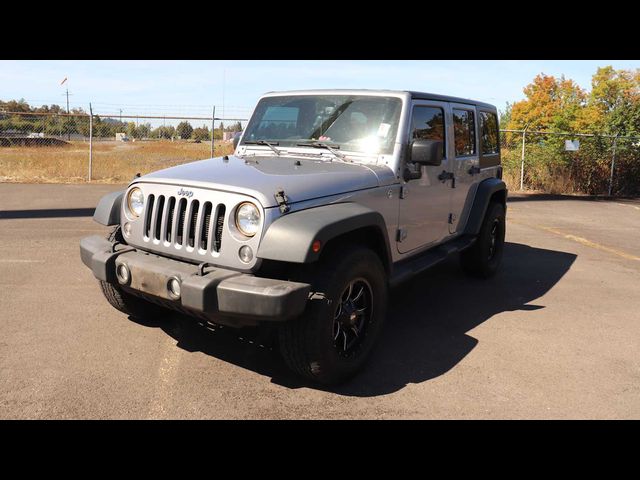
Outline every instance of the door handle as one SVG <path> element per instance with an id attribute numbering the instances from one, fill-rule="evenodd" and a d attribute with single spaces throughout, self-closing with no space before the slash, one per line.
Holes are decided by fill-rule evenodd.
<path id="1" fill-rule="evenodd" d="M 455 176 L 453 172 L 448 172 L 443 170 L 438 176 L 438 179 L 443 182 L 446 182 L 447 180 L 451 180 L 452 182 L 451 188 L 455 188 Z"/>
<path id="2" fill-rule="evenodd" d="M 482 171 L 481 170 L 478 166 L 474 165 L 473 166 L 472 165 L 468 171 L 468 173 L 471 175 L 478 174 Z"/>

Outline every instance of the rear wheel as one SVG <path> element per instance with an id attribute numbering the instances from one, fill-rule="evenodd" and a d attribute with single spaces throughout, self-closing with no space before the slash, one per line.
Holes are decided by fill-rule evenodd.
<path id="1" fill-rule="evenodd" d="M 168 311 L 160 306 L 137 297 L 125 291 L 118 285 L 105 282 L 100 279 L 99 283 L 104 296 L 111 305 L 118 310 L 130 316 L 142 319 L 145 318 L 156 318 L 166 316 Z M 119 225 L 109 235 L 107 239 L 112 242 L 124 242 Z"/>
<path id="2" fill-rule="evenodd" d="M 388 294 L 384 267 L 376 254 L 368 249 L 351 247 L 347 250 L 334 251 L 315 266 L 315 273 L 307 279 L 312 285 L 313 294 L 304 313 L 300 317 L 285 324 L 279 329 L 279 343 L 282 356 L 290 368 L 299 374 L 320 383 L 333 384 L 347 380 L 362 369 L 379 335 L 385 318 Z"/>
<path id="3" fill-rule="evenodd" d="M 472 246 L 461 253 L 461 264 L 464 270 L 469 274 L 477 277 L 486 278 L 495 274 L 499 267 L 501 262 L 504 248 L 505 229 L 505 210 L 503 205 L 495 202 L 490 202 L 486 215 L 477 238 L 475 242 Z"/>

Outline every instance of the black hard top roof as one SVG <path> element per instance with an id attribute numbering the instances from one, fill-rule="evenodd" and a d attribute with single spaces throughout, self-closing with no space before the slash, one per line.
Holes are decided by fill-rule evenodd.
<path id="1" fill-rule="evenodd" d="M 398 94 L 409 94 L 412 99 L 425 100 L 431 100 L 464 104 L 478 106 L 493 111 L 497 111 L 495 106 L 487 103 L 458 97 L 448 96 L 438 94 L 422 92 L 403 90 L 367 89 L 315 89 L 309 90 L 276 91 L 268 92 L 264 95 L 288 95 L 286 94 L 299 95 L 328 94 L 356 94 L 365 95 L 372 92 L 379 94 L 389 93 Z"/>
<path id="2" fill-rule="evenodd" d="M 457 97 L 448 96 L 437 94 L 422 92 L 408 91 L 412 98 L 418 100 L 432 100 L 465 104 L 474 105 L 492 110 L 496 110 L 495 106 L 490 104 L 474 100 Z"/>

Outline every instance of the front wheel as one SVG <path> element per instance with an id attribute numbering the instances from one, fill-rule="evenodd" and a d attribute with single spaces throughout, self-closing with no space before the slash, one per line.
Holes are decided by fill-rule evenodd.
<path id="1" fill-rule="evenodd" d="M 470 275 L 483 278 L 487 278 L 495 274 L 500 265 L 504 249 L 505 229 L 505 210 L 503 204 L 492 202 L 489 206 L 479 233 L 477 238 L 473 245 L 461 253 L 461 264 L 464 270 Z"/>
<path id="2" fill-rule="evenodd" d="M 320 383 L 333 384 L 345 381 L 362 369 L 378 337 L 385 319 L 388 293 L 384 267 L 376 254 L 368 249 L 354 247 L 346 250 L 338 250 L 322 259 L 311 279 L 313 294 L 304 313 L 300 317 L 285 324 L 279 329 L 279 342 L 282 355 L 289 367 L 300 375 Z"/>

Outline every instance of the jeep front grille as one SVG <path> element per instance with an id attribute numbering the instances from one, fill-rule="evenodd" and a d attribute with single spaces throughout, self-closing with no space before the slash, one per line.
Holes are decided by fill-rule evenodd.
<path id="1" fill-rule="evenodd" d="M 221 203 L 216 205 L 208 201 L 201 203 L 198 199 L 189 200 L 185 198 L 168 197 L 150 194 L 148 198 L 144 221 L 144 241 L 154 240 L 162 243 L 166 246 L 172 245 L 181 248 L 196 249 L 202 253 L 213 252 L 220 252 L 224 225 L 225 205 Z"/>

